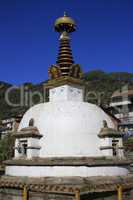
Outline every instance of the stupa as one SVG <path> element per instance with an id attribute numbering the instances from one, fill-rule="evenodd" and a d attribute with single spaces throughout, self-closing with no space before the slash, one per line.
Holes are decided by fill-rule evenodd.
<path id="1" fill-rule="evenodd" d="M 66 199 L 74 198 L 78 200 L 81 198 L 85 199 L 97 197 L 97 194 L 102 192 L 103 197 L 107 197 L 111 192 L 117 192 L 117 186 L 119 197 L 121 198 L 123 185 L 128 190 L 133 187 L 133 180 L 128 168 L 130 163 L 124 156 L 123 150 L 122 135 L 116 130 L 112 120 L 101 108 L 84 100 L 85 88 L 85 82 L 81 79 L 82 73 L 80 65 L 75 63 L 73 57 L 70 45 L 70 34 L 76 30 L 76 22 L 65 13 L 63 17 L 58 18 L 55 23 L 55 30 L 60 33 L 60 45 L 57 60 L 55 65 L 50 66 L 49 71 L 49 76 L 50 78 L 45 87 L 49 88 L 49 102 L 42 103 L 32 107 L 25 113 L 19 127 L 18 131 L 15 135 L 15 156 L 12 160 L 6 161 L 6 175 L 2 177 L 0 187 L 15 188 L 22 189 L 24 186 L 24 195 L 28 192 L 42 193 L 41 199 L 64 199 L 64 194 Z M 32 195 L 29 195 L 29 199 L 32 199 Z M 24 199 L 28 199 L 27 195 Z"/>

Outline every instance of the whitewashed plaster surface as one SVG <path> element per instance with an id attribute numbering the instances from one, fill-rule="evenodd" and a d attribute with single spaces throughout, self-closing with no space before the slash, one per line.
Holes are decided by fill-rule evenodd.
<path id="1" fill-rule="evenodd" d="M 37 105 L 28 110 L 24 116 L 20 124 L 19 129 L 27 127 L 31 118 L 34 118 L 35 122 L 35 125 L 43 136 L 40 140 L 39 146 L 41 147 L 40 152 L 40 157 L 71 156 L 99 156 L 103 155 L 99 148 L 101 146 L 100 142 L 100 138 L 97 136 L 99 132 L 103 125 L 103 120 L 107 120 L 109 127 L 114 127 L 113 123 L 108 115 L 104 113 L 104 111 L 95 105 L 89 103 L 74 101 L 58 101 L 56 102 L 50 102 Z"/>
<path id="2" fill-rule="evenodd" d="M 111 176 L 126 175 L 128 174 L 128 170 L 126 168 L 118 167 L 61 167 L 56 167 L 30 166 L 7 166 L 6 169 L 6 175 L 19 176 L 38 177 L 52 177 L 71 176 L 79 176 L 83 177 L 98 176 Z"/>
<path id="3" fill-rule="evenodd" d="M 107 121 L 109 127 L 114 128 L 114 125 L 110 118 L 102 109 L 95 105 L 89 103 L 83 102 L 83 90 L 79 87 L 62 86 L 50 90 L 50 102 L 40 104 L 33 107 L 27 111 L 22 120 L 19 127 L 19 130 L 29 126 L 29 121 L 33 118 L 36 126 L 43 137 L 39 141 L 40 150 L 39 155 L 41 157 L 69 157 L 67 156 L 75 157 L 84 156 L 91 157 L 103 156 L 103 152 L 99 148 L 101 145 L 101 141 L 98 135 L 100 130 L 103 126 L 103 120 Z M 79 167 L 75 167 L 57 166 L 53 167 L 43 166 L 6 166 L 6 175 L 19 176 L 30 176 L 34 177 L 49 176 L 80 176 L 87 177 L 87 176 L 126 175 L 129 171 L 125 168 L 115 166 L 105 167 L 84 167 L 86 166 Z"/>

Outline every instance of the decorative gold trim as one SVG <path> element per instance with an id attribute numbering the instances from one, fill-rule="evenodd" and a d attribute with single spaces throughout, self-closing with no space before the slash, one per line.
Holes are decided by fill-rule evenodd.
<path id="1" fill-rule="evenodd" d="M 67 84 L 70 85 L 77 85 L 84 86 L 85 88 L 86 84 L 83 80 L 82 80 L 67 76 L 62 77 L 64 76 L 57 78 L 49 80 L 48 82 L 44 84 L 44 87 L 49 88 L 57 87 L 63 85 Z"/>

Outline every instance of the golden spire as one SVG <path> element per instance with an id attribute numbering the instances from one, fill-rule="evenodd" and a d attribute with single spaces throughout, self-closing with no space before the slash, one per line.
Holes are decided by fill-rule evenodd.
<path id="1" fill-rule="evenodd" d="M 66 12 L 64 12 L 64 16 L 59 18 L 56 20 L 54 25 L 55 29 L 56 32 L 60 33 L 60 44 L 59 51 L 56 63 L 56 65 L 52 65 L 49 70 L 49 74 L 51 79 L 57 78 L 63 76 L 67 76 L 76 78 L 80 78 L 81 72 L 80 66 L 76 64 L 74 64 L 73 56 L 72 55 L 72 51 L 70 45 L 70 39 L 69 34 L 75 31 L 76 31 L 76 24 L 74 20 L 70 17 L 68 16 Z"/>

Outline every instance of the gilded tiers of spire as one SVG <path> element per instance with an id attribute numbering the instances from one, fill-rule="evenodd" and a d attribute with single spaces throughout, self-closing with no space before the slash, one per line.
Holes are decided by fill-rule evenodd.
<path id="1" fill-rule="evenodd" d="M 49 75 L 51 79 L 67 76 L 68 77 L 80 78 L 81 74 L 81 72 L 80 65 L 76 64 L 74 64 L 73 55 L 72 57 L 72 52 L 70 44 L 70 39 L 69 35 L 70 33 L 75 31 L 76 29 L 76 25 L 75 21 L 71 18 L 65 13 L 63 17 L 58 18 L 55 22 L 55 31 L 59 32 L 61 34 L 60 37 L 60 44 L 58 56 L 56 61 L 56 65 L 52 65 L 49 69 Z"/>
<path id="2" fill-rule="evenodd" d="M 60 38 L 60 46 L 58 55 L 56 63 L 60 68 L 61 70 L 63 76 L 64 74 L 64 76 L 69 74 L 69 71 L 71 67 L 74 63 L 71 49 L 70 44 L 70 40 L 68 34 L 67 36 L 67 32 L 63 32 Z"/>

